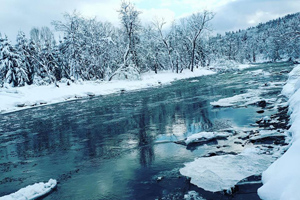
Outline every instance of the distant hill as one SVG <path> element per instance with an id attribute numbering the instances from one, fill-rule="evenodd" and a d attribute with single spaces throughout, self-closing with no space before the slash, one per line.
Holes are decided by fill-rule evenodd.
<path id="1" fill-rule="evenodd" d="M 285 17 L 272 20 L 265 23 L 261 23 L 255 27 L 251 27 L 245 30 L 241 30 L 234 32 L 226 32 L 225 35 L 218 35 L 209 39 L 210 54 L 212 59 L 224 58 L 225 59 L 234 60 L 242 63 L 245 62 L 256 62 L 262 60 L 278 61 L 284 58 L 298 59 L 300 55 L 300 13 L 286 15 Z"/>

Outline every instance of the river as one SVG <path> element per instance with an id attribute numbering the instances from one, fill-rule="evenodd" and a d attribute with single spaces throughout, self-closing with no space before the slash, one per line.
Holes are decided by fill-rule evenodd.
<path id="1" fill-rule="evenodd" d="M 47 181 L 51 178 L 57 179 L 59 183 L 57 189 L 49 195 L 45 199 L 164 199 L 181 199 L 191 186 L 186 178 L 180 175 L 179 171 L 183 164 L 214 150 L 220 142 L 200 146 L 190 149 L 185 146 L 173 143 L 194 133 L 205 131 L 217 130 L 228 127 L 248 127 L 261 117 L 272 114 L 277 111 L 267 108 L 263 114 L 256 113 L 260 108 L 256 106 L 217 108 L 213 108 L 209 103 L 219 99 L 243 93 L 248 89 L 256 89 L 268 82 L 284 82 L 287 78 L 287 72 L 279 73 L 285 70 L 290 71 L 292 66 L 288 63 L 278 63 L 276 64 L 260 64 L 255 67 L 244 70 L 240 73 L 226 73 L 176 81 L 171 84 L 149 89 L 91 98 L 44 106 L 6 114 L 0 115 L 0 196 L 14 192 L 21 188 L 36 182 Z M 241 144 L 229 139 L 221 142 L 225 151 L 241 152 L 244 148 Z M 281 91 L 282 87 L 273 87 L 264 94 L 263 98 L 276 98 Z M 216 194 L 215 199 L 220 199 L 220 194 Z M 213 200 L 214 194 L 210 194 Z"/>

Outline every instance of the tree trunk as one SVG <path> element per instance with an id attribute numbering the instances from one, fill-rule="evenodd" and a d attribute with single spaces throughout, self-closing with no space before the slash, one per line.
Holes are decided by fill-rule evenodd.
<path id="1" fill-rule="evenodd" d="M 192 73 L 194 69 L 194 63 L 195 51 L 195 47 L 196 45 L 194 40 L 193 42 L 193 47 L 192 52 L 191 65 L 191 69 Z"/>

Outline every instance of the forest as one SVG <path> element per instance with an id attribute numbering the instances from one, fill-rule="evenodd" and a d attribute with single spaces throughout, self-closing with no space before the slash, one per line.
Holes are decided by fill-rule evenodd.
<path id="1" fill-rule="evenodd" d="M 66 79 L 72 82 L 90 80 L 99 80 L 110 81 L 116 79 L 139 79 L 141 73 L 154 70 L 156 74 L 163 70 L 170 70 L 176 73 L 181 73 L 184 68 L 193 71 L 195 67 L 204 67 L 217 66 L 224 62 L 251 63 L 266 61 L 275 62 L 284 59 L 298 59 L 300 55 L 300 13 L 292 14 L 243 30 L 214 35 L 210 22 L 213 20 L 215 13 L 205 10 L 175 21 L 168 28 L 164 19 L 156 19 L 150 24 L 143 26 L 139 18 L 140 12 L 131 2 L 122 2 L 118 11 L 121 26 L 117 27 L 108 22 L 102 22 L 95 19 L 86 19 L 75 11 L 64 15 L 64 21 L 53 21 L 52 26 L 64 36 L 57 41 L 49 27 L 32 28 L 28 38 L 23 31 L 19 31 L 14 45 L 4 34 L 0 35 L 0 87 L 16 87 L 33 84 L 38 85 L 48 85 Z"/>

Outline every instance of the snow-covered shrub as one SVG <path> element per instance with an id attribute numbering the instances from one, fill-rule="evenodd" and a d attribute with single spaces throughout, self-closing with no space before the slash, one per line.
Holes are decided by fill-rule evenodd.
<path id="1" fill-rule="evenodd" d="M 225 72 L 234 71 L 238 70 L 238 66 L 241 64 L 233 60 L 226 60 L 222 58 L 220 59 L 219 59 L 211 61 L 211 65 L 209 67 L 210 69 L 220 72 Z"/>
<path id="2" fill-rule="evenodd" d="M 140 74 L 137 68 L 134 64 L 131 64 L 127 67 L 120 67 L 113 75 L 111 79 L 112 80 L 139 80 L 141 79 Z"/>

